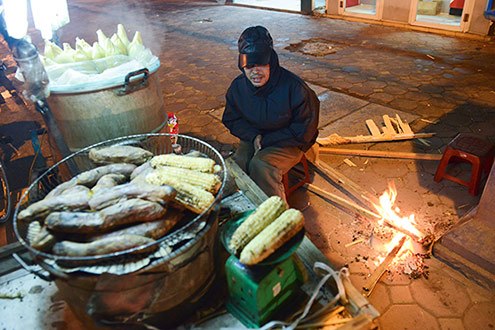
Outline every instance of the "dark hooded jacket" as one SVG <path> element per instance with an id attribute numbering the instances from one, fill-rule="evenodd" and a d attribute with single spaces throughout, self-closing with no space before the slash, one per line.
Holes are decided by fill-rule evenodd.
<path id="1" fill-rule="evenodd" d="M 234 79 L 226 94 L 226 105 L 222 120 L 223 124 L 228 128 L 233 135 L 244 141 L 252 142 L 257 135 L 262 135 L 262 148 L 273 146 L 281 147 L 294 146 L 306 151 L 315 143 L 318 133 L 319 101 L 314 91 L 310 89 L 302 79 L 279 65 L 277 54 L 272 49 L 270 59 L 270 74 L 269 81 L 262 87 L 255 87 L 248 79 L 244 73 Z"/>

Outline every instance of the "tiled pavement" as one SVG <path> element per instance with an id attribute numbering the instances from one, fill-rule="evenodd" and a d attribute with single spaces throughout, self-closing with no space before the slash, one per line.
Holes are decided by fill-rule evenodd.
<path id="1" fill-rule="evenodd" d="M 115 32 L 117 23 L 123 23 L 129 31 L 141 30 L 145 44 L 161 59 L 161 67 L 157 73 L 160 82 L 167 111 L 175 112 L 180 119 L 180 132 L 206 140 L 223 152 L 228 153 L 237 142 L 220 123 L 225 91 L 232 79 L 238 74 L 236 40 L 245 27 L 258 24 L 266 26 L 272 34 L 282 65 L 299 75 L 318 90 L 322 102 L 321 137 L 335 132 L 344 135 L 367 134 L 364 121 L 369 118 L 378 119 L 381 115 L 398 113 L 410 122 L 414 132 L 435 132 L 429 146 L 418 142 L 383 143 L 370 146 L 372 150 L 382 150 L 439 153 L 457 132 L 473 132 L 495 142 L 495 43 L 442 36 L 362 23 L 239 7 L 219 5 L 214 1 L 146 1 L 123 4 L 119 1 L 81 1 L 69 1 L 72 22 L 61 30 L 61 41 L 73 43 L 77 36 L 92 42 L 97 38 L 95 32 L 99 27 L 108 35 Z M 376 323 L 384 329 L 489 329 L 495 326 L 495 292 L 480 287 L 435 258 L 425 260 L 429 268 L 429 278 L 410 279 L 405 275 L 385 274 L 369 298 L 382 315 Z M 389 179 L 394 179 L 398 190 L 397 203 L 405 214 L 415 213 L 419 224 L 442 234 L 478 203 L 479 197 L 470 196 L 466 189 L 448 181 L 434 183 L 432 179 L 437 162 L 423 161 L 349 157 L 358 167 L 350 167 L 343 163 L 344 156 L 326 156 L 322 159 L 371 192 L 382 193 Z M 364 237 L 368 228 L 353 215 L 307 192 L 300 190 L 289 199 L 296 208 L 311 205 L 304 210 L 309 237 L 337 267 L 349 265 L 355 287 L 361 287 L 375 266 L 357 257 L 371 253 L 369 246 L 362 244 L 344 248 L 360 228 Z M 333 49 L 329 55 L 317 56 L 302 53 L 303 42 L 312 42 L 315 49 Z M 335 188 L 315 172 L 313 183 L 330 190 Z"/>

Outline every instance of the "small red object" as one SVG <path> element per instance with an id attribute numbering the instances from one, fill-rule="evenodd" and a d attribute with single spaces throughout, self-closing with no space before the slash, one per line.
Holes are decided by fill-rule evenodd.
<path id="1" fill-rule="evenodd" d="M 448 144 L 441 159 L 434 178 L 435 182 L 439 182 L 443 179 L 447 179 L 465 186 L 469 187 L 469 193 L 475 196 L 478 194 L 479 186 L 483 171 L 488 174 L 489 173 L 494 160 L 495 149 L 494 145 L 480 138 L 473 134 L 465 133 L 460 133 Z M 466 181 L 446 173 L 447 166 L 454 161 L 466 162 L 472 165 L 470 181 Z"/>
<path id="2" fill-rule="evenodd" d="M 303 154 L 298 164 L 301 163 L 303 167 L 304 171 L 304 178 L 299 181 L 290 187 L 289 184 L 288 172 L 283 175 L 282 180 L 284 187 L 286 197 L 287 197 L 293 192 L 297 189 L 305 184 L 310 182 L 310 178 L 308 165 L 307 160 L 304 154 Z"/>
<path id="3" fill-rule="evenodd" d="M 177 144 L 177 136 L 179 133 L 179 126 L 178 119 L 175 113 L 170 113 L 170 111 L 167 115 L 167 122 L 168 132 L 173 135 L 171 137 L 172 144 Z"/>
<path id="4" fill-rule="evenodd" d="M 174 134 L 179 134 L 179 125 L 177 115 L 176 117 L 175 113 L 168 113 L 167 120 L 167 125 L 169 129 L 169 133 Z"/>

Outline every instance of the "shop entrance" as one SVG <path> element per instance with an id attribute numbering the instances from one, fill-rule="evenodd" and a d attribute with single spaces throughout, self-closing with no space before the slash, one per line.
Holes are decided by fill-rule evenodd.
<path id="1" fill-rule="evenodd" d="M 339 14 L 358 17 L 381 19 L 381 14 L 382 0 L 339 0 Z"/>
<path id="2" fill-rule="evenodd" d="M 458 31 L 463 31 L 467 28 L 466 23 L 468 22 L 469 16 L 464 14 L 464 9 L 468 6 L 471 1 L 469 0 L 413 0 L 411 4 L 411 10 L 410 23 L 414 25 L 426 26 Z"/>
<path id="3" fill-rule="evenodd" d="M 304 0 L 232 0 L 232 4 L 237 4 L 250 6 L 257 7 L 274 9 L 292 11 L 297 12 L 301 12 L 301 2 Z M 325 0 L 312 0 L 313 4 L 313 10 L 324 13 L 326 7 Z"/>

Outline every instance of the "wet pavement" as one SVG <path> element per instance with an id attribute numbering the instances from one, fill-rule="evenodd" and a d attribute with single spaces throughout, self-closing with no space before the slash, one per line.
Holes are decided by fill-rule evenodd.
<path id="1" fill-rule="evenodd" d="M 241 7 L 221 5 L 214 1 L 147 1 L 123 4 L 119 1 L 70 1 L 71 23 L 60 30 L 60 41 L 73 44 L 77 36 L 91 43 L 96 40 L 96 30 L 101 29 L 109 36 L 115 32 L 118 23 L 124 24 L 130 36 L 137 30 L 141 31 L 144 43 L 160 58 L 161 66 L 156 74 L 160 82 L 166 111 L 177 113 L 181 133 L 203 139 L 227 155 L 235 148 L 237 141 L 221 124 L 225 92 L 232 79 L 241 72 L 237 68 L 237 38 L 247 26 L 263 25 L 270 31 L 282 65 L 300 76 L 316 90 L 321 102 L 320 138 L 337 132 L 340 136 L 368 135 L 365 120 L 372 119 L 380 126 L 382 114 L 399 115 L 409 123 L 414 132 L 435 133 L 434 137 L 421 140 L 343 146 L 347 148 L 441 154 L 449 141 L 459 132 L 475 133 L 495 144 L 495 42 L 468 38 L 459 38 L 363 23 Z M 493 291 L 479 286 L 434 257 L 425 260 L 429 276 L 413 279 L 396 271 L 386 273 L 368 298 L 382 315 L 375 323 L 384 329 L 486 329 L 495 327 L 495 295 Z M 439 238 L 476 206 L 481 196 L 469 196 L 466 187 L 444 180 L 439 183 L 432 181 L 439 161 L 322 155 L 320 159 L 377 196 L 385 190 L 389 181 L 393 180 L 398 192 L 397 203 L 403 214 L 415 214 L 420 229 L 434 233 Z M 305 211 L 307 235 L 336 267 L 349 266 L 354 285 L 360 289 L 376 267 L 372 238 L 372 226 L 353 213 L 300 188 L 289 200 L 292 206 Z M 15 124 L 18 134 L 30 130 L 20 125 L 42 120 L 30 106 L 20 107 L 7 98 L 7 105 L 3 106 L 0 131 Z M 341 190 L 313 168 L 312 179 L 315 185 L 339 194 Z M 27 155 L 34 154 L 27 137 L 18 138 L 17 147 Z M 469 166 L 457 166 L 457 176 L 469 176 Z M 33 40 L 42 48 L 36 33 L 32 30 Z M 348 245 L 359 239 L 364 243 Z M 357 166 L 349 166 L 346 158 Z"/>

